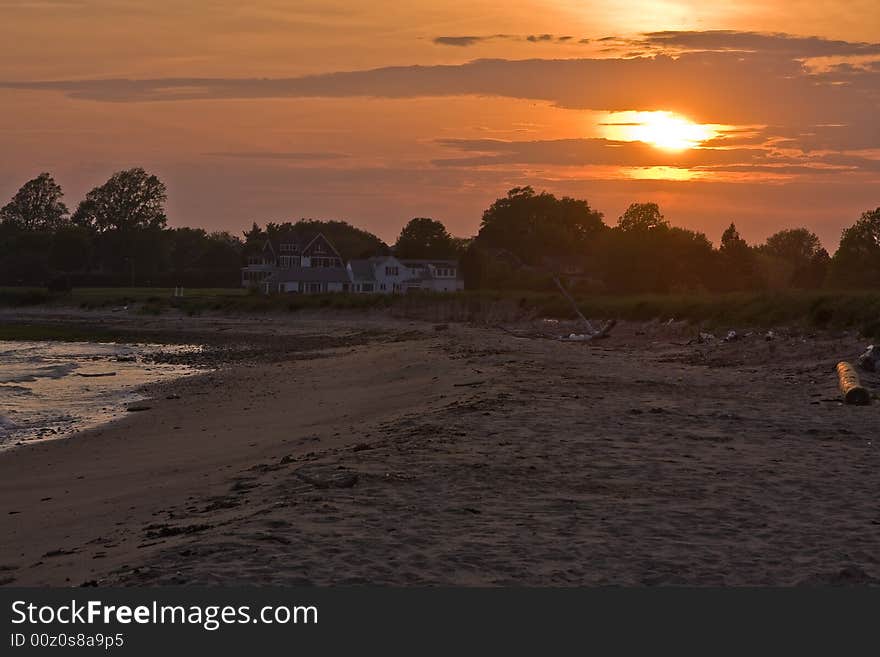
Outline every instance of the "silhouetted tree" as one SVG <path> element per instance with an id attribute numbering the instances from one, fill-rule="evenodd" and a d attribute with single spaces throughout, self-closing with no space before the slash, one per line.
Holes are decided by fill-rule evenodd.
<path id="1" fill-rule="evenodd" d="M 856 223 L 843 231 L 840 245 L 831 262 L 830 281 L 832 285 L 865 288 L 873 288 L 880 287 L 880 208 L 863 213 Z"/>
<path id="2" fill-rule="evenodd" d="M 394 250 L 396 255 L 401 258 L 427 259 L 432 258 L 454 258 L 457 252 L 456 243 L 441 222 L 430 218 L 414 218 L 408 222 L 401 232 L 396 242 Z"/>
<path id="3" fill-rule="evenodd" d="M 626 228 L 616 227 L 604 235 L 597 254 L 606 288 L 611 292 L 626 293 L 648 292 L 661 293 L 704 290 L 711 286 L 715 254 L 709 241 L 704 234 L 677 227 L 670 227 L 666 221 L 655 221 L 661 216 L 655 204 L 639 204 L 643 206 L 653 206 L 654 212 L 642 214 L 642 218 L 649 220 L 626 224 Z"/>
<path id="4" fill-rule="evenodd" d="M 789 286 L 801 288 L 816 288 L 822 285 L 825 278 L 829 261 L 828 253 L 822 246 L 818 236 L 805 228 L 781 230 L 769 237 L 764 245 L 760 247 L 760 251 L 785 263 L 790 270 L 787 282 Z"/>
<path id="5" fill-rule="evenodd" d="M 24 184 L 13 197 L 10 202 L 0 209 L 0 219 L 2 223 L 20 230 L 53 231 L 59 228 L 68 213 L 68 209 L 61 200 L 64 192 L 49 173 L 43 173 Z"/>
<path id="6" fill-rule="evenodd" d="M 106 183 L 91 190 L 79 205 L 72 218 L 74 223 L 87 227 L 98 233 L 144 229 L 163 229 L 167 222 L 164 206 L 166 199 L 166 187 L 159 178 L 147 173 L 143 168 L 133 168 L 115 173 Z"/>
<path id="7" fill-rule="evenodd" d="M 632 203 L 618 220 L 618 228 L 624 231 L 639 230 L 649 230 L 659 228 L 668 227 L 669 224 L 661 213 L 659 207 L 656 203 Z"/>
<path id="8" fill-rule="evenodd" d="M 739 291 L 764 288 L 758 269 L 756 254 L 753 250 L 740 235 L 733 222 L 722 234 L 719 250 L 718 286 L 723 291 Z"/>
<path id="9" fill-rule="evenodd" d="M 66 225 L 56 231 L 51 240 L 48 257 L 48 263 L 52 270 L 65 273 L 78 272 L 85 270 L 89 266 L 92 254 L 93 245 L 92 236 L 89 230 L 81 226 L 73 225 Z"/>
<path id="10" fill-rule="evenodd" d="M 538 264 L 546 255 L 576 255 L 585 256 L 598 235 L 607 228 L 602 221 L 602 214 L 592 209 L 586 201 L 565 197 L 559 199 L 545 191 L 538 195 L 530 186 L 510 190 L 506 196 L 495 201 L 483 214 L 480 230 L 476 240 L 480 247 L 494 249 L 502 248 L 509 251 L 527 264 Z"/>

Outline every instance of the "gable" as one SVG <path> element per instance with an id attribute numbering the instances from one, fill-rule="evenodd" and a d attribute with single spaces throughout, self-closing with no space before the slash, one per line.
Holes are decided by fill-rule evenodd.
<path id="1" fill-rule="evenodd" d="M 309 257 L 333 257 L 337 258 L 341 261 L 342 259 L 339 253 L 333 246 L 322 234 L 318 234 L 313 239 L 302 251 L 303 255 Z"/>

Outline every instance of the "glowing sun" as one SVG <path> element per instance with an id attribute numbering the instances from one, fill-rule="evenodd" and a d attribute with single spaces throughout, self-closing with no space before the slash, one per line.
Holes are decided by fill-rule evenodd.
<path id="1" fill-rule="evenodd" d="M 678 151 L 695 148 L 704 142 L 718 135 L 723 126 L 712 124 L 697 124 L 680 115 L 665 111 L 640 112 L 634 111 L 612 113 L 607 121 L 601 124 L 605 138 L 620 141 L 640 141 L 665 150 Z"/>

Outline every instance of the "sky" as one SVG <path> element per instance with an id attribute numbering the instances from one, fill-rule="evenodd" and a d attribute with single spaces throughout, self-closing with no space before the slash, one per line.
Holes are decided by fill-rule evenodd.
<path id="1" fill-rule="evenodd" d="M 731 220 L 751 243 L 784 228 L 808 226 L 833 252 L 843 229 L 880 203 L 880 11 L 877 0 L 744 0 L 739 2 L 676 0 L 539 0 L 412 2 L 392 0 L 251 0 L 198 0 L 140 3 L 124 0 L 0 0 L 0 202 L 12 196 L 22 183 L 46 170 L 56 176 L 70 207 L 117 170 L 142 165 L 167 183 L 169 225 L 238 231 L 256 223 L 304 218 L 345 219 L 392 242 L 405 222 L 416 215 L 440 219 L 455 236 L 475 235 L 483 209 L 510 188 L 523 185 L 587 200 L 611 225 L 631 202 L 657 202 L 671 223 L 704 232 L 715 244 Z"/>

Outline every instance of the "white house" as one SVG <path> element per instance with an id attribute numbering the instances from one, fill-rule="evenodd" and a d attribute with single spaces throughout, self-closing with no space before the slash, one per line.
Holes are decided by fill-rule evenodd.
<path id="1" fill-rule="evenodd" d="M 330 242 L 319 233 L 303 244 L 289 235 L 266 240 L 261 250 L 251 255 L 246 266 L 242 268 L 242 287 L 255 287 L 266 293 L 316 293 L 343 292 L 385 294 L 405 293 L 415 291 L 450 292 L 464 289 L 464 284 L 459 275 L 458 262 L 453 260 L 401 260 L 392 255 L 385 255 L 352 260 L 343 266 L 343 259 Z"/>
<path id="2" fill-rule="evenodd" d="M 266 293 L 279 292 L 321 293 L 328 292 L 349 292 L 350 278 L 340 255 L 323 235 L 318 234 L 305 242 L 300 242 L 290 235 L 283 235 L 275 239 L 267 239 L 260 252 L 250 255 L 247 266 L 242 268 L 242 286 L 247 287 L 257 287 Z"/>
<path id="3" fill-rule="evenodd" d="M 455 260 L 402 260 L 392 255 L 349 261 L 347 266 L 351 279 L 353 292 L 368 292 L 384 294 L 405 293 L 417 291 L 449 292 L 464 289 L 464 281 L 459 277 L 458 264 Z"/>

